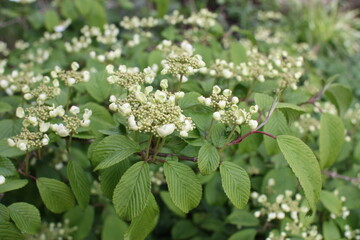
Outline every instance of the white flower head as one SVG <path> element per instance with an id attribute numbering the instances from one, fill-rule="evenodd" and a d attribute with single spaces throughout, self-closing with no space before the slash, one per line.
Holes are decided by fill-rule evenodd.
<path id="1" fill-rule="evenodd" d="M 176 127 L 175 124 L 166 124 L 162 126 L 156 129 L 156 130 L 160 137 L 164 138 L 165 137 L 173 133 Z"/>
<path id="2" fill-rule="evenodd" d="M 79 114 L 80 110 L 80 108 L 76 106 L 72 106 L 69 111 L 71 112 L 69 113 L 73 113 L 71 114 L 75 115 Z"/>

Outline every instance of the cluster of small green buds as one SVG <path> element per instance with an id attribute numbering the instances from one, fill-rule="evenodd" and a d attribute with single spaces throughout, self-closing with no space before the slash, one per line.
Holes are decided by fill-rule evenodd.
<path id="1" fill-rule="evenodd" d="M 107 79 L 107 81 L 111 84 L 116 84 L 121 86 L 126 89 L 129 89 L 134 86 L 139 85 L 146 83 L 146 84 L 150 84 L 154 81 L 156 74 L 157 69 L 158 69 L 157 65 L 151 66 L 153 67 L 148 67 L 143 70 L 143 72 L 139 72 L 139 68 L 129 68 L 124 65 L 119 66 L 117 71 L 114 71 L 114 66 L 112 65 L 107 65 L 106 68 L 107 73 L 110 75 Z"/>
<path id="2" fill-rule="evenodd" d="M 181 13 L 177 10 L 175 10 L 170 14 L 172 15 L 164 15 L 164 19 L 167 23 L 171 25 L 175 25 L 179 23 L 183 22 L 184 18 L 184 15 L 180 14 Z"/>
<path id="3" fill-rule="evenodd" d="M 34 99 L 35 97 L 37 104 L 42 105 L 47 100 L 52 99 L 61 94 L 61 90 L 59 87 L 59 82 L 58 80 L 54 80 L 51 82 L 49 77 L 45 76 L 42 81 L 43 83 L 39 85 L 35 88 L 31 90 L 29 89 L 31 88 L 27 88 L 24 86 L 22 90 L 24 94 L 24 99 L 29 100 Z"/>
<path id="4" fill-rule="evenodd" d="M 352 230 L 350 226 L 346 224 L 344 227 L 345 230 L 344 235 L 347 238 L 345 239 L 353 240 L 351 239 L 360 240 L 360 229 L 356 229 Z"/>
<path id="5" fill-rule="evenodd" d="M 72 22 L 72 20 L 70 19 L 66 19 L 66 20 L 60 23 L 54 27 L 54 31 L 58 33 L 64 32 L 70 25 Z"/>
<path id="6" fill-rule="evenodd" d="M 118 49 L 108 51 L 101 53 L 103 54 L 98 54 L 94 51 L 91 51 L 89 54 L 89 55 L 91 58 L 96 60 L 100 62 L 111 61 L 115 60 L 116 59 L 120 58 L 122 51 L 119 47 Z"/>
<path id="7" fill-rule="evenodd" d="M 140 85 L 132 87 L 128 96 L 124 99 L 118 99 L 114 96 L 109 97 L 111 103 L 109 107 L 113 111 L 117 111 L 123 116 L 127 118 L 128 124 L 129 130 L 152 133 L 155 136 L 163 138 L 171 134 L 175 131 L 179 131 L 180 135 L 184 137 L 188 137 L 188 132 L 194 130 L 194 124 L 191 118 L 184 116 L 181 109 L 177 104 L 176 100 L 183 97 L 185 93 L 181 92 L 171 93 L 166 90 L 168 86 L 167 80 L 163 79 L 160 84 L 163 89 L 153 92 L 153 86 L 148 86 L 142 92 Z"/>
<path id="8" fill-rule="evenodd" d="M 0 75 L 0 87 L 5 90 L 6 93 L 11 96 L 18 92 L 23 92 L 29 91 L 30 87 L 31 87 L 37 83 L 43 81 L 44 77 L 41 75 L 34 75 L 34 73 L 33 72 L 29 72 L 13 70 L 10 74 L 6 75 Z"/>
<path id="9" fill-rule="evenodd" d="M 184 23 L 187 24 L 199 27 L 200 28 L 208 29 L 214 26 L 216 23 L 217 14 L 215 13 L 213 13 L 204 8 L 199 11 L 200 12 L 192 13 L 189 18 L 184 19 Z"/>
<path id="10" fill-rule="evenodd" d="M 318 120 L 307 113 L 300 116 L 300 118 L 298 121 L 294 122 L 294 126 L 298 129 L 299 133 L 302 134 L 310 132 L 315 132 L 315 131 L 320 129 L 320 124 L 319 120 Z"/>
<path id="11" fill-rule="evenodd" d="M 238 70 L 238 67 L 232 62 L 227 62 L 226 60 L 220 59 L 216 59 L 214 64 L 213 64 L 208 68 L 200 72 L 208 74 L 214 77 L 219 77 L 227 79 L 240 77 L 241 76 L 237 74 Z M 238 80 L 241 81 L 241 78 Z"/>
<path id="12" fill-rule="evenodd" d="M 257 16 L 258 20 L 262 21 L 266 22 L 264 21 L 275 20 L 280 20 L 283 16 L 280 12 L 268 11 L 258 11 Z"/>
<path id="13" fill-rule="evenodd" d="M 213 119 L 214 119 L 223 123 L 231 125 L 239 125 L 244 124 L 248 125 L 251 129 L 255 129 L 258 125 L 257 121 L 252 119 L 252 115 L 256 114 L 258 111 L 258 106 L 256 105 L 250 107 L 249 112 L 247 112 L 243 109 L 239 108 L 237 104 L 239 103 L 239 98 L 235 96 L 231 97 L 232 93 L 231 89 L 225 89 L 221 94 L 221 90 L 219 86 L 215 85 L 213 88 L 211 96 L 207 98 L 201 95 L 198 99 L 199 102 L 209 107 L 211 107 L 216 110 L 213 114 Z"/>
<path id="14" fill-rule="evenodd" d="M 119 25 L 125 29 L 130 30 L 137 30 L 141 28 L 152 28 L 158 25 L 159 24 L 159 20 L 153 17 L 144 18 L 140 18 L 136 16 L 132 17 L 125 16 L 119 24 Z"/>
<path id="15" fill-rule="evenodd" d="M 49 144 L 49 138 L 47 134 L 43 132 L 39 131 L 40 132 L 32 132 L 28 129 L 26 128 L 22 128 L 21 132 L 17 135 L 12 138 L 7 139 L 7 142 L 10 147 L 17 147 L 19 150 L 24 151 L 28 151 L 29 149 L 36 148 L 40 148 Z"/>
<path id="16" fill-rule="evenodd" d="M 80 38 L 72 38 L 70 42 L 66 42 L 64 43 L 65 49 L 68 52 L 79 52 L 84 49 L 87 49 L 90 45 L 92 42 L 91 38 L 83 36 L 78 37 Z"/>
<path id="17" fill-rule="evenodd" d="M 92 111 L 88 109 L 85 109 L 81 119 L 79 118 L 80 108 L 76 106 L 72 106 L 69 111 L 71 115 L 67 115 L 63 114 L 62 117 L 61 115 L 63 123 L 59 123 L 51 124 L 50 127 L 56 134 L 62 137 L 65 137 L 71 135 L 76 134 L 79 127 L 87 127 L 91 124 L 90 118 L 92 114 Z"/>
<path id="18" fill-rule="evenodd" d="M 65 84 L 65 85 L 70 87 L 77 83 L 84 82 L 88 82 L 90 79 L 90 72 L 88 71 L 78 71 L 79 67 L 80 67 L 78 63 L 74 61 L 71 65 L 71 70 L 67 71 L 61 69 L 60 67 L 56 66 L 54 70 L 52 72 L 51 70 L 51 75 L 54 79 L 58 79 L 62 80 Z"/>
<path id="19" fill-rule="evenodd" d="M 90 39 L 91 41 L 91 37 L 96 37 L 96 41 L 103 44 L 110 45 L 108 44 L 113 44 L 117 42 L 117 37 L 119 33 L 119 29 L 113 24 L 106 24 L 103 26 L 103 30 L 102 30 L 98 27 L 94 26 L 90 27 L 91 26 L 84 26 L 81 30 L 81 32 L 85 38 L 86 39 Z"/>

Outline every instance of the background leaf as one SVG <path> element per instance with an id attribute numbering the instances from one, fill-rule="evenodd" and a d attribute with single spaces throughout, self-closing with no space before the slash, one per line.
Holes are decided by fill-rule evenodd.
<path id="1" fill-rule="evenodd" d="M 34 234 L 40 229 L 41 223 L 40 213 L 38 209 L 34 206 L 30 204 L 23 202 L 18 202 L 12 204 L 8 207 L 11 219 L 15 222 L 16 226 L 23 232 L 25 233 Z"/>

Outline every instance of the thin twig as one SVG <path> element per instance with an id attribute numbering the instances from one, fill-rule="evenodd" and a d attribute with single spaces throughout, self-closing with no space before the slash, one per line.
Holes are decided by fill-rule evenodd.
<path id="1" fill-rule="evenodd" d="M 259 133 L 265 135 L 274 139 L 276 139 L 276 136 L 273 135 L 269 133 L 261 131 L 251 130 L 253 131 L 250 131 L 244 135 L 240 137 L 237 139 L 236 139 L 228 144 L 226 145 L 229 146 L 234 145 L 239 143 L 243 141 L 245 138 L 254 133 Z"/>
<path id="2" fill-rule="evenodd" d="M 360 178 L 355 177 L 351 177 L 343 175 L 338 174 L 337 172 L 323 171 L 322 172 L 323 174 L 332 178 L 341 179 L 347 181 L 356 182 L 360 182 Z"/>

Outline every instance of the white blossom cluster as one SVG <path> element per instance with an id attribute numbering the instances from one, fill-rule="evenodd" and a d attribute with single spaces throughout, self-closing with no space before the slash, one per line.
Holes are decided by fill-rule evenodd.
<path id="1" fill-rule="evenodd" d="M 283 16 L 280 12 L 270 11 L 258 11 L 257 16 L 258 20 L 266 22 L 270 20 L 279 20 L 283 18 Z"/>
<path id="2" fill-rule="evenodd" d="M 296 127 L 300 134 L 302 134 L 312 132 L 314 132 L 320 129 L 320 121 L 315 118 L 311 116 L 312 115 L 308 113 L 300 116 L 299 120 L 294 122 L 294 126 Z"/>
<path id="3" fill-rule="evenodd" d="M 349 119 L 353 125 L 358 125 L 360 121 L 360 104 L 358 103 L 356 103 L 353 108 L 350 108 L 346 113 L 344 117 L 346 118 L 344 119 Z"/>
<path id="4" fill-rule="evenodd" d="M 231 125 L 239 125 L 244 124 L 248 125 L 251 129 L 255 129 L 258 125 L 257 121 L 252 119 L 252 115 L 256 114 L 258 111 L 258 105 L 251 106 L 249 112 L 246 112 L 245 110 L 238 107 L 239 98 L 235 96 L 231 97 L 232 93 L 231 89 L 225 89 L 221 94 L 221 90 L 219 86 L 215 85 L 213 88 L 211 96 L 207 98 L 203 96 L 198 97 L 198 101 L 206 106 L 211 107 L 216 111 L 213 114 L 213 119 L 214 119 L 223 123 Z"/>
<path id="5" fill-rule="evenodd" d="M 291 221 L 287 221 L 284 229 L 279 236 L 271 232 L 266 239 L 269 240 L 287 239 L 292 236 L 297 236 L 301 237 L 306 240 L 320 240 L 324 238 L 318 231 L 317 226 L 314 225 L 306 226 L 300 221 L 300 214 L 306 214 L 309 210 L 309 208 L 301 205 L 302 196 L 299 194 L 295 194 L 291 191 L 287 190 L 284 194 L 280 194 L 276 197 L 275 202 L 270 202 L 266 195 L 255 192 L 251 194 L 252 200 L 259 204 L 260 204 L 261 208 L 254 212 L 254 216 L 258 218 L 262 217 L 262 216 L 266 217 L 266 221 L 270 222 L 276 220 L 291 219 Z M 270 181 L 274 183 L 274 180 Z"/>
<path id="6" fill-rule="evenodd" d="M 51 77 L 55 79 L 59 79 L 65 83 L 65 85 L 70 87 L 77 83 L 86 82 L 90 81 L 90 72 L 88 71 L 78 71 L 80 67 L 78 63 L 74 61 L 71 65 L 71 70 L 66 71 L 62 69 L 58 66 L 57 65 L 53 71 L 51 71 Z"/>
<path id="7" fill-rule="evenodd" d="M 71 222 L 67 219 L 66 220 L 65 218 L 64 223 L 58 222 L 59 223 L 50 222 L 52 223 L 43 222 L 41 226 L 41 228 L 37 234 L 29 236 L 25 239 L 32 240 L 62 240 L 73 240 L 74 238 L 72 237 L 78 229 L 77 225 L 72 227 L 68 224 Z"/>
<path id="8" fill-rule="evenodd" d="M 111 103 L 109 107 L 112 111 L 117 111 L 128 120 L 128 128 L 134 131 L 147 132 L 159 137 L 163 138 L 171 134 L 175 131 L 179 131 L 180 135 L 184 137 L 188 137 L 188 132 L 194 130 L 194 124 L 191 118 L 184 116 L 181 109 L 177 104 L 177 99 L 182 98 L 185 94 L 182 92 L 171 93 L 167 91 L 168 82 L 165 78 L 161 83 L 162 90 L 157 90 L 153 93 L 153 86 L 148 86 L 142 92 L 140 85 L 132 87 L 128 96 L 124 99 L 119 99 L 114 96 L 109 97 Z"/>
<path id="9" fill-rule="evenodd" d="M 314 107 L 315 105 L 314 112 L 321 113 L 328 113 L 333 115 L 337 115 L 337 110 L 335 105 L 330 102 L 314 102 Z"/>
<path id="10" fill-rule="evenodd" d="M 164 15 L 164 19 L 167 23 L 171 25 L 175 25 L 179 23 L 183 22 L 184 18 L 185 19 L 184 15 L 180 14 L 181 13 L 177 10 L 175 10 L 169 15 Z"/>
<path id="11" fill-rule="evenodd" d="M 128 90 L 133 87 L 142 84 L 147 83 L 145 84 L 150 84 L 154 81 L 156 74 L 156 72 L 158 69 L 157 65 L 151 66 L 153 67 L 148 67 L 143 70 L 143 72 L 140 72 L 138 68 L 131 68 L 124 65 L 119 66 L 117 71 L 114 70 L 114 66 L 112 65 L 107 65 L 106 70 L 109 75 L 107 79 L 107 81 L 111 84 L 115 84 L 119 85 Z"/>
<path id="12" fill-rule="evenodd" d="M 279 45 L 285 41 L 288 37 L 288 36 L 286 33 L 279 30 L 275 31 L 273 31 L 270 29 L 264 26 L 260 26 L 256 28 L 254 35 L 255 39 L 258 41 L 264 42 L 270 45 Z"/>
<path id="13" fill-rule="evenodd" d="M 106 51 L 101 53 L 102 54 L 98 54 L 94 51 L 91 51 L 89 54 L 89 55 L 91 58 L 96 60 L 100 62 L 111 61 L 115 60 L 116 59 L 120 58 L 122 51 L 122 49 L 120 48 L 116 48 L 118 49 Z"/>
<path id="14" fill-rule="evenodd" d="M 90 38 L 95 37 L 97 42 L 104 44 L 113 44 L 117 42 L 117 37 L 120 31 L 119 30 L 114 24 L 106 24 L 103 26 L 103 30 L 102 30 L 98 27 L 94 26 L 90 27 L 91 26 L 85 26 L 81 29 L 81 33 L 87 38 L 92 39 Z"/>
<path id="15" fill-rule="evenodd" d="M 8 48 L 6 43 L 2 41 L 0 41 L 0 54 L 5 55 L 3 56 L 7 56 L 10 52 L 10 50 Z"/>
<path id="16" fill-rule="evenodd" d="M 71 19 L 66 19 L 66 20 L 60 23 L 54 27 L 54 31 L 57 33 L 60 33 L 65 31 L 72 22 Z"/>
<path id="17" fill-rule="evenodd" d="M 214 26 L 216 23 L 217 14 L 215 13 L 213 13 L 204 8 L 199 11 L 200 12 L 192 13 L 189 18 L 184 19 L 184 23 L 187 24 L 196 26 L 200 28 L 208 29 Z"/>
<path id="18" fill-rule="evenodd" d="M 344 227 L 345 229 L 344 236 L 347 238 L 345 239 L 353 240 L 351 239 L 360 240 L 360 229 L 356 229 L 352 230 L 350 226 L 346 224 Z"/>
<path id="19" fill-rule="evenodd" d="M 49 77 L 45 76 L 43 79 L 41 84 L 37 86 L 32 89 L 23 87 L 24 99 L 29 100 L 33 99 L 35 98 L 38 105 L 44 104 L 46 100 L 52 99 L 59 95 L 61 93 L 61 89 L 59 88 L 59 84 L 58 80 L 55 80 L 51 82 Z"/>
<path id="20" fill-rule="evenodd" d="M 243 81 L 242 80 L 240 73 L 239 76 L 237 73 L 239 69 L 239 66 L 237 66 L 232 62 L 227 62 L 226 60 L 220 59 L 216 59 L 214 63 L 208 68 L 201 71 L 202 73 L 211 75 L 211 76 L 219 78 L 224 78 L 226 79 L 235 78 L 239 81 Z"/>
<path id="21" fill-rule="evenodd" d="M 152 17 L 144 18 L 140 18 L 136 16 L 132 17 L 125 16 L 119 24 L 119 25 L 125 29 L 130 30 L 134 30 L 142 28 L 151 28 L 156 27 L 159 23 L 159 19 Z"/>
<path id="22" fill-rule="evenodd" d="M 71 115 L 67 115 L 62 105 L 56 107 L 52 106 L 38 105 L 40 106 L 24 108 L 18 107 L 16 110 L 16 116 L 19 118 L 24 119 L 22 123 L 23 127 L 20 134 L 8 139 L 7 142 L 10 147 L 16 147 L 22 151 L 26 151 L 33 148 L 39 148 L 48 145 L 50 140 L 47 133 L 48 133 L 50 129 L 60 136 L 65 137 L 76 133 L 77 128 L 82 127 L 88 127 L 90 124 L 90 118 L 92 114 L 91 110 L 87 109 L 86 108 L 81 120 L 78 116 L 80 110 L 77 106 L 72 106 L 69 111 Z M 58 118 L 62 119 L 60 123 L 52 123 Z M 32 132 L 34 126 L 36 130 Z"/>
<path id="23" fill-rule="evenodd" d="M 160 44 L 158 44 L 156 48 L 163 52 L 166 56 L 176 57 L 177 56 L 185 55 L 189 56 L 193 55 L 193 54 L 195 50 L 191 44 L 186 40 L 183 41 L 178 45 L 169 40 L 164 39 Z"/>
<path id="24" fill-rule="evenodd" d="M 79 38 L 73 37 L 70 42 L 66 42 L 64 43 L 65 49 L 68 52 L 79 52 L 84 49 L 87 49 L 90 45 L 92 42 L 91 38 L 90 37 L 80 36 Z"/>
<path id="25" fill-rule="evenodd" d="M 30 45 L 30 43 L 26 42 L 23 40 L 17 40 L 15 43 L 15 48 L 20 50 L 24 50 L 28 48 Z"/>

